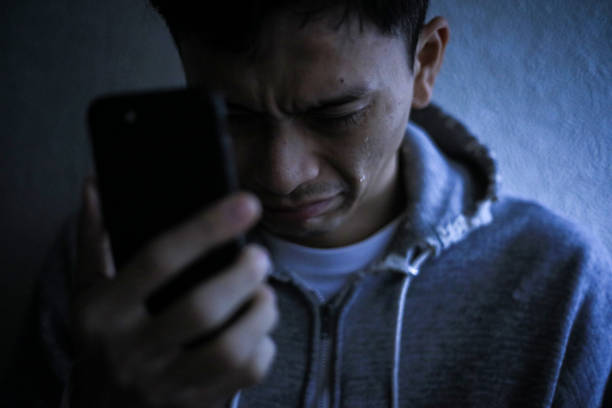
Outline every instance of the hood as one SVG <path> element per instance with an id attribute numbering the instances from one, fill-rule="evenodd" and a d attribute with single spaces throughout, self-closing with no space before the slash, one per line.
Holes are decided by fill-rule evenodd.
<path id="1" fill-rule="evenodd" d="M 427 252 L 429 256 L 437 256 L 446 248 L 465 237 L 473 229 L 491 222 L 492 218 L 490 210 L 491 203 L 497 200 L 499 185 L 496 162 L 488 148 L 480 143 L 463 125 L 433 104 L 424 109 L 413 111 L 408 131 L 400 150 L 400 167 L 403 179 L 407 205 L 397 236 L 383 262 L 384 266 L 406 272 L 406 266 L 419 254 Z"/>
<path id="2" fill-rule="evenodd" d="M 404 184 L 407 206 L 402 216 L 402 222 L 395 239 L 384 258 L 375 266 L 373 270 L 391 270 L 403 275 L 401 287 L 397 301 L 394 332 L 393 361 L 390 376 L 391 408 L 399 407 L 399 373 L 404 314 L 407 293 L 412 279 L 419 274 L 421 267 L 429 258 L 437 256 L 445 249 L 462 239 L 473 230 L 492 221 L 490 208 L 493 201 L 497 200 L 498 184 L 497 167 L 490 151 L 469 133 L 467 129 L 436 106 L 432 105 L 422 110 L 414 111 L 411 116 L 411 122 L 400 150 L 400 165 Z"/>

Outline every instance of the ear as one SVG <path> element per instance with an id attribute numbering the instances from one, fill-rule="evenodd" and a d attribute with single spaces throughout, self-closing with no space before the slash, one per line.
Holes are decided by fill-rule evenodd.
<path id="1" fill-rule="evenodd" d="M 448 21 L 442 17 L 436 17 L 424 26 L 420 34 L 415 53 L 415 58 L 413 70 L 413 94 L 412 107 L 418 109 L 426 107 L 430 102 L 432 96 L 434 83 L 442 64 L 447 43 L 448 43 L 450 32 Z"/>

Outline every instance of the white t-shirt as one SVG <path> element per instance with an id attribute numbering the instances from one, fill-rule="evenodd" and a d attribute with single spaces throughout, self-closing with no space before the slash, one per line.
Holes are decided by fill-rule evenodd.
<path id="1" fill-rule="evenodd" d="M 291 272 L 306 286 L 318 294 L 322 301 L 326 301 L 339 291 L 354 272 L 362 269 L 381 255 L 389 244 L 400 222 L 400 217 L 398 217 L 369 237 L 357 243 L 342 247 L 332 248 L 313 248 L 296 244 L 264 232 L 262 236 L 265 245 L 268 249 L 276 266 Z"/>
<path id="2" fill-rule="evenodd" d="M 270 252 L 275 265 L 290 272 L 304 285 L 317 294 L 321 302 L 326 302 L 341 289 L 353 273 L 362 269 L 382 255 L 392 239 L 402 217 L 398 217 L 369 237 L 357 243 L 342 247 L 332 248 L 315 248 L 298 245 L 264 232 L 262 235 L 264 244 Z M 329 372 L 326 372 L 322 380 L 323 388 L 319 403 L 320 407 L 329 407 L 330 403 Z M 326 360 L 331 359 L 331 347 L 325 347 Z"/>

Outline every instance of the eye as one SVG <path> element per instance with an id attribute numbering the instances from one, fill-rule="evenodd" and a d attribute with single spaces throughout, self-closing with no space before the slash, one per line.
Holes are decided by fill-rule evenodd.
<path id="1" fill-rule="evenodd" d="M 322 125 L 329 127 L 334 127 L 339 128 L 355 126 L 360 125 L 367 112 L 369 106 L 366 106 L 357 110 L 342 114 L 326 113 L 321 113 L 316 116 L 316 121 Z"/>
<path id="2" fill-rule="evenodd" d="M 354 112 L 341 116 L 328 118 L 327 121 L 331 123 L 336 123 L 341 124 L 346 126 L 351 125 L 357 124 L 358 123 L 358 119 L 361 112 L 362 111 L 357 111 L 359 112 Z"/>

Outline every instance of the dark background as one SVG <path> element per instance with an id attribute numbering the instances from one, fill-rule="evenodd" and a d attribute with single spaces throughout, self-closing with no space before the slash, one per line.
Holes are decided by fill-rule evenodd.
<path id="1" fill-rule="evenodd" d="M 453 34 L 447 56 L 436 90 L 435 100 L 461 119 L 497 153 L 504 181 L 503 192 L 538 200 L 585 226 L 612 248 L 612 226 L 610 196 L 612 189 L 612 114 L 612 49 L 612 4 L 608 1 L 544 0 L 540 1 L 432 0 L 431 14 L 448 16 Z M 177 54 L 162 23 L 144 0 L 129 1 L 109 0 L 3 0 L 0 6 L 0 260 L 0 310 L 2 322 L 0 341 L 0 375 L 5 373 L 14 350 L 36 275 L 64 217 L 78 207 L 81 179 L 90 172 L 91 162 L 84 117 L 89 100 L 100 93 L 184 84 Z"/>

